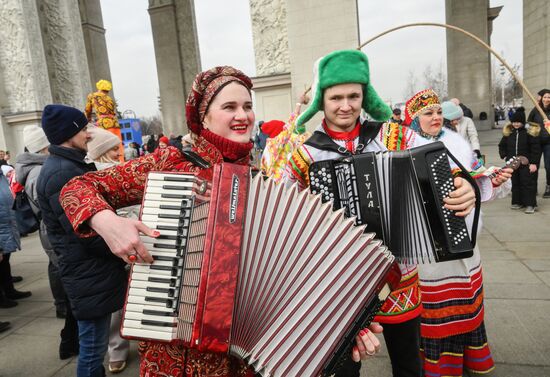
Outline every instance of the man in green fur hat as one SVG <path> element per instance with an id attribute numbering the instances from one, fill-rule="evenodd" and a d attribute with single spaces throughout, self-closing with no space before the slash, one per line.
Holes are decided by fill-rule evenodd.
<path id="1" fill-rule="evenodd" d="M 347 113 L 347 108 L 337 110 L 338 114 L 327 113 L 325 108 L 325 118 L 330 118 L 329 122 L 335 120 L 338 128 L 354 129 L 353 128 L 362 108 L 376 120 L 385 121 L 389 119 L 392 113 L 390 108 L 382 100 L 371 85 L 368 60 L 365 54 L 357 50 L 342 50 L 333 52 L 318 60 L 314 69 L 315 75 L 312 87 L 313 98 L 310 106 L 296 119 L 298 132 L 303 131 L 305 123 L 311 119 L 317 112 L 324 109 L 324 102 L 323 95 L 326 89 L 333 90 L 343 84 L 348 84 L 347 88 L 355 87 L 355 92 L 361 90 L 360 97 L 355 96 L 354 101 L 349 103 L 353 108 L 353 115 L 357 115 L 353 121 L 341 116 Z M 340 105 L 333 98 L 329 103 Z"/>
<path id="2" fill-rule="evenodd" d="M 296 125 L 297 132 L 304 132 L 306 123 L 319 111 L 323 111 L 324 118 L 311 137 L 291 155 L 284 172 L 284 179 L 288 182 L 297 182 L 302 189 L 309 186 L 309 167 L 314 161 L 329 160 L 366 152 L 407 149 L 414 138 L 414 131 L 394 123 L 382 123 L 391 117 L 392 111 L 382 100 L 371 85 L 368 58 L 363 52 L 356 50 L 339 50 L 322 57 L 315 65 L 312 91 L 313 99 L 310 106 L 298 117 Z M 416 265 L 399 264 L 402 275 L 401 281 L 396 290 L 392 292 L 375 319 L 384 324 L 384 336 L 391 362 L 394 376 L 418 377 L 422 376 L 422 365 L 420 357 L 420 314 L 422 309 L 418 287 L 418 277 Z M 339 376 L 360 376 L 360 360 L 364 360 L 379 350 L 380 345 L 373 332 L 378 333 L 382 331 L 382 327 L 375 323 L 358 335 L 358 342 L 353 352 L 353 361 L 349 359 Z M 461 202 L 454 209 L 469 206 L 473 191 L 472 186 L 464 185 L 450 194 Z M 360 117 L 362 109 L 378 122 L 365 121 Z"/>

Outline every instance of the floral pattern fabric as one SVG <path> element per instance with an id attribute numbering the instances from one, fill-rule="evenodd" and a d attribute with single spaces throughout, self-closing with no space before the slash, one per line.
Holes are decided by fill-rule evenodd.
<path id="1" fill-rule="evenodd" d="M 88 121 L 92 122 L 92 112 L 95 111 L 96 119 L 96 125 L 105 129 L 116 128 L 120 128 L 116 113 L 116 106 L 114 100 L 106 93 L 100 91 L 88 94 L 85 110 L 85 114 Z"/>

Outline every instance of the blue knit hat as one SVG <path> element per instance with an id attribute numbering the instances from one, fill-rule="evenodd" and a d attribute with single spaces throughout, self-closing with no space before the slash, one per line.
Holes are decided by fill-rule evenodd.
<path id="1" fill-rule="evenodd" d="M 76 108 L 55 104 L 45 106 L 42 115 L 42 127 L 46 135 L 49 142 L 53 145 L 59 145 L 71 138 L 83 129 L 88 123 L 88 121 L 84 114 Z"/>
<path id="2" fill-rule="evenodd" d="M 461 118 L 464 116 L 463 111 L 460 106 L 450 101 L 446 101 L 441 104 L 443 117 L 448 120 L 453 121 L 451 120 L 456 120 Z"/>

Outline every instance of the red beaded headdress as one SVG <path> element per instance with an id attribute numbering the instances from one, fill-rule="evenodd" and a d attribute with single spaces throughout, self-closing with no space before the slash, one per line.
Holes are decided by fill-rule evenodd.
<path id="1" fill-rule="evenodd" d="M 429 108 L 440 107 L 440 102 L 437 94 L 431 89 L 426 89 L 419 92 L 412 97 L 406 102 L 405 113 L 405 123 L 409 123 L 413 120 L 423 111 Z"/>

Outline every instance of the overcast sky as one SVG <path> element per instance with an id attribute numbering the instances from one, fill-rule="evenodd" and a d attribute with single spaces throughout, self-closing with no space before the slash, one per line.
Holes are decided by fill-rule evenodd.
<path id="1" fill-rule="evenodd" d="M 112 79 L 120 111 L 133 110 L 138 117 L 154 115 L 158 110 L 157 97 L 159 93 L 147 0 L 101 0 Z M 369 57 L 373 84 L 383 98 L 396 103 L 403 100 L 408 74 L 412 71 L 419 79 L 419 85 L 422 85 L 422 73 L 427 65 L 446 70 L 445 33 L 444 28 L 423 27 L 406 29 L 389 34 L 366 46 L 363 50 Z M 202 65 L 203 69 L 218 65 L 233 65 L 251 76 L 255 76 L 255 66 L 248 0 L 195 0 L 195 8 Z M 422 21 L 445 23 L 444 0 L 388 1 L 359 0 L 359 17 L 361 42 L 385 30 L 402 24 Z M 491 44 L 494 49 L 503 54 L 505 59 L 511 65 L 522 63 L 522 2 L 515 0 L 491 0 L 491 6 L 505 5 L 494 24 Z"/>

